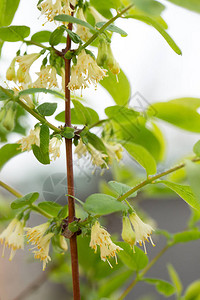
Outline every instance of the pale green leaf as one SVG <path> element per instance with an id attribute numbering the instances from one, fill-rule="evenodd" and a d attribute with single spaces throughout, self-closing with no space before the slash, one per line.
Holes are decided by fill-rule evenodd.
<path id="1" fill-rule="evenodd" d="M 18 209 L 25 206 L 30 205 L 38 199 L 39 195 L 39 193 L 35 192 L 34 193 L 30 193 L 26 195 L 23 197 L 17 199 L 11 203 L 11 208 L 14 209 Z"/>
<path id="2" fill-rule="evenodd" d="M 176 293 L 180 298 L 183 288 L 181 281 L 178 274 L 173 266 L 174 265 L 168 264 L 167 268 L 168 266 L 168 269 L 169 275 L 172 282 L 176 289 Z"/>
<path id="3" fill-rule="evenodd" d="M 45 211 L 47 213 L 53 216 L 54 217 L 56 217 L 62 208 L 63 207 L 59 204 L 55 202 L 46 201 L 44 202 L 40 202 L 38 205 L 38 207 Z"/>
<path id="4" fill-rule="evenodd" d="M 69 15 L 62 14 L 60 15 L 59 15 L 55 17 L 54 16 L 54 20 L 58 21 L 67 22 L 78 24 L 88 28 L 94 31 L 96 31 L 96 29 L 90 24 L 82 20 Z"/>
<path id="5" fill-rule="evenodd" d="M 150 278 L 145 278 L 144 280 L 150 284 L 155 285 L 156 288 L 159 293 L 167 297 L 168 297 L 174 294 L 175 293 L 175 289 L 173 285 L 170 283 L 166 281 L 158 279 Z"/>
<path id="6" fill-rule="evenodd" d="M 199 0 L 167 0 L 170 2 L 177 5 L 190 10 L 196 12 L 200 13 L 200 4 Z"/>
<path id="7" fill-rule="evenodd" d="M 4 146 L 0 148 L 0 169 L 12 158 L 21 153 L 21 150 L 19 148 L 20 145 L 18 144 L 8 144 L 4 145 Z"/>
<path id="8" fill-rule="evenodd" d="M 64 99 L 64 96 L 58 92 L 53 90 L 42 88 L 29 88 L 31 89 L 26 89 L 20 92 L 19 91 L 19 96 L 22 96 L 28 94 L 43 93 L 47 94 L 48 93 L 52 94 L 63 99 Z"/>
<path id="9" fill-rule="evenodd" d="M 121 196 L 133 188 L 125 184 L 115 181 L 109 181 L 108 183 L 111 188 L 116 192 L 117 192 L 118 195 Z M 135 197 L 137 196 L 137 192 L 135 192 L 128 197 Z"/>
<path id="10" fill-rule="evenodd" d="M 29 37 L 30 32 L 30 28 L 26 26 L 7 26 L 9 27 L 4 26 L 2 27 L 0 27 L 0 39 L 3 41 L 12 42 L 23 41 L 28 35 Z"/>

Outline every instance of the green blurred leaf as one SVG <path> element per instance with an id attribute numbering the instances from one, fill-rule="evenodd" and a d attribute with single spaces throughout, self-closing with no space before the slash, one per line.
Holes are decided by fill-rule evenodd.
<path id="1" fill-rule="evenodd" d="M 12 21 L 19 4 L 20 0 L 1 0 L 0 3 L 0 26 L 6 26 L 10 25 Z"/>
<path id="2" fill-rule="evenodd" d="M 175 289 L 173 285 L 170 283 L 166 281 L 158 279 L 150 278 L 145 278 L 144 281 L 149 283 L 150 284 L 155 285 L 157 291 L 161 294 L 167 297 L 168 297 L 174 294 L 175 293 Z"/>
<path id="3" fill-rule="evenodd" d="M 45 116 L 49 116 L 53 115 L 57 108 L 57 103 L 52 103 L 46 102 L 42 104 L 37 107 L 38 112 L 42 115 Z"/>
<path id="4" fill-rule="evenodd" d="M 188 160 L 187 162 L 186 160 L 186 171 L 187 175 L 191 188 L 199 202 L 200 204 L 200 165 L 196 163 L 192 162 Z"/>
<path id="5" fill-rule="evenodd" d="M 193 152 L 199 157 L 200 157 L 200 140 L 197 142 L 196 142 L 193 148 Z"/>
<path id="6" fill-rule="evenodd" d="M 128 143 L 128 142 L 123 145 L 124 147 L 133 158 L 146 170 L 147 174 L 147 175 L 151 175 L 155 174 L 157 170 L 156 165 L 156 163 L 152 155 L 143 147 L 139 145 L 132 143 Z"/>
<path id="7" fill-rule="evenodd" d="M 0 86 L 0 101 L 8 100 L 8 99 L 12 98 L 13 94 L 14 96 L 14 91 L 9 89 L 4 89 L 4 88 Z"/>
<path id="8" fill-rule="evenodd" d="M 129 191 L 132 187 L 129 186 L 125 184 L 119 182 L 113 181 L 109 181 L 108 184 L 114 191 L 116 191 L 119 196 L 123 195 L 124 194 Z M 136 197 L 137 196 L 137 192 L 133 192 L 135 193 L 131 194 L 128 198 L 132 197 Z"/>
<path id="9" fill-rule="evenodd" d="M 188 204 L 199 211 L 200 211 L 200 200 L 196 198 L 190 186 L 186 185 L 182 185 L 178 184 L 168 181 L 164 180 L 159 180 L 161 181 L 157 181 L 157 183 L 161 183 L 165 185 L 176 193 Z"/>
<path id="10" fill-rule="evenodd" d="M 0 148 L 0 169 L 12 158 L 17 155 L 21 153 L 21 150 L 19 148 L 19 144 L 8 144 L 4 145 L 4 146 Z"/>
<path id="11" fill-rule="evenodd" d="M 127 105 L 131 95 L 131 89 L 130 84 L 126 76 L 122 70 L 120 70 L 120 72 L 118 75 L 118 79 L 117 81 L 116 75 L 112 74 L 112 72 L 108 70 L 107 75 L 109 75 L 99 82 L 108 92 L 112 97 L 116 104 L 121 105 Z"/>
<path id="12" fill-rule="evenodd" d="M 165 8 L 165 6 L 159 2 L 154 0 L 132 0 L 133 4 L 135 4 L 137 8 L 143 11 L 148 14 L 155 16 L 159 16 Z"/>
<path id="13" fill-rule="evenodd" d="M 200 13 L 200 4 L 199 0 L 167 0 L 170 2 L 177 5 L 190 10 L 196 12 Z"/>
<path id="14" fill-rule="evenodd" d="M 136 119 L 140 114 L 132 109 L 127 108 L 123 106 L 117 105 L 113 106 L 111 106 L 106 108 L 105 111 L 106 115 L 112 120 L 113 120 L 118 123 L 125 125 L 127 124 L 125 123 L 130 123 L 135 122 Z"/>
<path id="15" fill-rule="evenodd" d="M 191 241 L 198 240 L 200 237 L 200 232 L 197 230 L 190 230 L 192 231 L 187 231 L 179 233 L 176 233 L 173 237 L 172 246 L 173 244 L 182 243 L 186 243 Z"/>
<path id="16" fill-rule="evenodd" d="M 145 267 L 148 263 L 148 257 L 142 250 L 137 247 L 135 247 L 135 252 L 134 254 L 132 247 L 131 249 L 130 245 L 124 242 L 119 242 L 116 244 L 125 250 L 118 253 L 118 255 L 120 259 L 128 268 L 132 270 L 139 271 L 145 268 Z"/>
<path id="17" fill-rule="evenodd" d="M 46 201 L 44 202 L 40 202 L 38 205 L 38 207 L 45 211 L 47 213 L 53 216 L 54 217 L 56 217 L 62 208 L 63 207 L 59 204 L 54 202 Z"/>
<path id="18" fill-rule="evenodd" d="M 58 92 L 53 90 L 42 88 L 31 88 L 29 89 L 24 90 L 20 92 L 19 91 L 19 96 L 22 96 L 28 94 L 43 93 L 47 94 L 48 93 L 52 94 L 63 99 L 64 99 L 64 96 Z"/>
<path id="19" fill-rule="evenodd" d="M 173 284 L 176 289 L 176 293 L 178 297 L 180 297 L 182 292 L 183 288 L 181 281 L 178 274 L 174 268 L 173 265 L 169 264 L 167 265 L 170 278 Z"/>
<path id="20" fill-rule="evenodd" d="M 184 296 L 184 300 L 200 300 L 200 280 L 199 280 L 192 282 L 188 287 L 186 291 Z"/>
<path id="21" fill-rule="evenodd" d="M 39 193 L 35 192 L 34 193 L 30 193 L 26 195 L 23 197 L 19 198 L 11 203 L 11 208 L 14 209 L 18 209 L 25 206 L 30 205 L 38 199 L 39 195 Z"/>
<path id="22" fill-rule="evenodd" d="M 126 211 L 127 209 L 127 205 L 118 201 L 117 200 L 117 199 L 111 196 L 104 194 L 96 193 L 98 194 L 93 194 L 88 197 L 85 202 L 83 206 L 83 207 L 87 212 L 92 213 L 98 215 L 105 215 L 113 213 L 119 211 Z"/>
<path id="23" fill-rule="evenodd" d="M 0 27 L 0 39 L 3 41 L 12 42 L 23 41 L 28 35 L 29 37 L 30 32 L 30 28 L 26 26 L 2 26 L 4 27 Z"/>

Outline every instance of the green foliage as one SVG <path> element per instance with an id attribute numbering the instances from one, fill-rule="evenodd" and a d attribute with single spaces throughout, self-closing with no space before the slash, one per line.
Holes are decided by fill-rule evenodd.
<path id="1" fill-rule="evenodd" d="M 170 263 L 168 266 L 168 270 L 170 278 L 176 290 L 176 293 L 178 297 L 180 297 L 182 292 L 183 288 L 181 281 L 178 275 L 178 274 L 174 268 Z"/>
<path id="2" fill-rule="evenodd" d="M 61 205 L 55 202 L 46 201 L 44 202 L 40 202 L 38 205 L 39 209 L 40 208 L 47 213 L 53 216 L 54 217 L 56 217 L 59 213 L 61 211 L 62 207 Z"/>
<path id="3" fill-rule="evenodd" d="M 4 146 L 0 148 L 0 169 L 11 159 L 22 152 L 21 151 L 19 148 L 19 144 L 7 144 L 5 145 Z"/>
<path id="4" fill-rule="evenodd" d="M 93 194 L 88 197 L 85 202 L 83 206 L 84 209 L 89 213 L 97 215 L 105 215 L 120 211 L 126 211 L 127 209 L 127 205 L 118 201 L 117 200 L 117 199 L 111 196 L 104 194 L 99 194 L 101 193 L 97 194 Z"/>
<path id="5" fill-rule="evenodd" d="M 175 289 L 173 285 L 170 283 L 166 281 L 158 279 L 150 278 L 145 278 L 145 281 L 150 284 L 155 285 L 157 291 L 161 294 L 167 297 L 168 297 L 174 294 L 175 293 Z"/>
<path id="6" fill-rule="evenodd" d="M 36 144 L 32 145 L 33 152 L 38 161 L 43 164 L 50 164 L 49 153 L 49 127 L 45 125 L 41 125 L 40 134 L 40 146 L 39 148 Z"/>
<path id="7" fill-rule="evenodd" d="M 136 6 L 139 9 L 143 11 L 148 14 L 156 16 L 159 16 L 165 8 L 164 5 L 157 1 L 153 0 L 131 0 Z"/>
<path id="8" fill-rule="evenodd" d="M 125 184 L 118 182 L 114 181 L 110 181 L 109 183 L 108 181 L 109 186 L 116 192 L 117 192 L 118 195 L 121 196 L 127 192 L 131 189 L 131 187 Z M 137 196 L 137 192 L 132 193 L 128 198 L 131 197 L 135 197 Z"/>
<path id="9" fill-rule="evenodd" d="M 197 230 L 192 230 L 183 232 L 179 233 L 176 233 L 173 237 L 173 239 L 172 244 L 183 243 L 189 242 L 191 241 L 198 240 L 200 237 L 200 232 Z"/>
<path id="10" fill-rule="evenodd" d="M 63 131 L 62 132 L 62 136 L 63 136 L 68 139 L 70 139 L 74 137 L 74 130 L 75 132 L 74 128 L 69 127 L 65 127 Z"/>
<path id="11" fill-rule="evenodd" d="M 122 36 L 125 37 L 128 35 L 125 31 L 118 27 L 112 24 L 111 24 L 107 26 L 106 30 L 113 32 L 118 33 Z M 97 28 L 101 28 L 105 23 L 106 22 L 98 22 L 96 25 Z"/>
<path id="12" fill-rule="evenodd" d="M 194 153 L 199 157 L 200 155 L 200 141 L 199 141 L 197 142 L 196 142 L 193 148 Z"/>
<path id="13" fill-rule="evenodd" d="M 14 91 L 13 91 L 9 89 L 3 89 L 1 86 L 0 88 L 0 101 L 4 101 L 9 99 L 14 95 Z"/>
<path id="14" fill-rule="evenodd" d="M 50 103 L 46 102 L 37 107 L 38 112 L 43 116 L 49 116 L 53 115 L 57 108 L 57 103 Z"/>
<path id="15" fill-rule="evenodd" d="M 7 26 L 9 27 L 3 26 L 5 27 L 0 27 L 0 39 L 3 41 L 12 42 L 23 41 L 24 39 L 25 38 L 29 36 L 30 32 L 30 28 L 26 26 Z"/>
<path id="16" fill-rule="evenodd" d="M 114 120 L 116 122 L 121 124 L 122 125 L 126 125 L 126 123 L 129 123 L 134 122 L 139 115 L 140 114 L 132 109 L 127 108 L 123 106 L 117 105 L 114 106 L 108 107 L 105 110 L 106 115 L 108 116 L 110 120 Z"/>
<path id="17" fill-rule="evenodd" d="M 0 26 L 6 26 L 10 25 L 13 19 L 15 13 L 18 7 L 20 0 L 1 0 L 0 3 Z"/>
<path id="18" fill-rule="evenodd" d="M 96 29 L 90 24 L 84 21 L 74 17 L 67 15 L 61 15 L 57 16 L 53 19 L 57 21 L 68 22 L 78 24 L 88 28 L 94 31 L 96 31 Z"/>
<path id="19" fill-rule="evenodd" d="M 190 285 L 187 289 L 184 296 L 184 300 L 199 300 L 200 298 L 200 280 L 198 280 L 194 282 L 190 284 Z"/>
<path id="20" fill-rule="evenodd" d="M 200 179 L 200 165 L 198 164 L 196 164 L 190 161 L 187 161 L 186 164 L 186 171 L 189 182 L 193 192 L 194 192 L 195 196 L 198 200 L 200 203 L 200 183 L 199 185 Z"/>
<path id="21" fill-rule="evenodd" d="M 35 192 L 34 193 L 30 193 L 26 195 L 23 197 L 19 198 L 11 203 L 11 208 L 13 209 L 17 209 L 21 208 L 25 206 L 29 206 L 38 199 L 39 195 L 39 193 Z"/>
<path id="22" fill-rule="evenodd" d="M 53 90 L 42 88 L 29 88 L 31 89 L 26 89 L 21 91 L 20 93 L 19 91 L 19 96 L 21 96 L 29 94 L 41 93 L 45 93 L 45 94 L 49 93 L 56 96 L 60 98 L 63 98 L 64 100 L 64 96 L 58 92 Z"/>
<path id="23" fill-rule="evenodd" d="M 35 33 L 35 34 L 32 35 L 31 40 L 32 41 L 38 43 L 42 43 L 49 42 L 50 37 L 52 33 L 52 32 L 45 30 L 44 31 L 40 31 Z"/>
<path id="24" fill-rule="evenodd" d="M 182 7 L 198 13 L 200 13 L 200 2 L 197 0 L 166 0 L 172 3 Z"/>
<path id="25" fill-rule="evenodd" d="M 49 42 L 51 46 L 55 46 L 59 44 L 60 43 L 62 38 L 65 31 L 65 26 L 63 25 L 61 26 L 56 28 L 51 34 L 49 40 Z"/>

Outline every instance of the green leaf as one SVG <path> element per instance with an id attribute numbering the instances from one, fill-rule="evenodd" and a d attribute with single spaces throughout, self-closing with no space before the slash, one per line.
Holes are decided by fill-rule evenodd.
<path id="1" fill-rule="evenodd" d="M 101 297 L 109 297 L 112 293 L 117 291 L 122 285 L 124 285 L 127 280 L 132 276 L 134 272 L 131 270 L 120 271 L 121 272 L 115 272 L 114 275 L 107 279 L 105 283 L 103 285 L 102 283 L 98 292 L 98 296 Z"/>
<path id="2" fill-rule="evenodd" d="M 81 25 L 90 29 L 94 31 L 96 31 L 96 29 L 90 24 L 84 21 L 77 18 L 73 17 L 69 15 L 66 15 L 63 14 L 59 15 L 55 17 L 54 16 L 54 20 L 59 21 L 73 23 Z"/>
<path id="3" fill-rule="evenodd" d="M 139 271 L 143 269 L 147 266 L 148 262 L 148 257 L 142 250 L 137 247 L 134 247 L 135 251 L 135 253 L 134 254 L 132 247 L 131 249 L 130 245 L 124 242 L 119 242 L 116 244 L 125 250 L 118 253 L 118 255 L 120 259 L 128 268 L 132 270 Z"/>
<path id="4" fill-rule="evenodd" d="M 39 43 L 49 42 L 50 37 L 52 33 L 52 32 L 45 30 L 44 31 L 40 31 L 35 33 L 35 34 L 32 35 L 31 40 L 31 41 Z"/>
<path id="5" fill-rule="evenodd" d="M 65 31 L 65 26 L 63 25 L 57 28 L 51 33 L 50 37 L 49 42 L 51 46 L 55 46 L 59 44 L 62 38 Z"/>
<path id="6" fill-rule="evenodd" d="M 14 91 L 9 89 L 4 89 L 4 88 L 0 86 L 0 101 L 4 101 L 9 99 L 12 98 L 13 94 L 14 96 Z"/>
<path id="7" fill-rule="evenodd" d="M 110 9 L 113 8 L 116 10 L 121 7 L 121 1 L 119 0 L 100 0 L 102 1 L 91 0 L 90 3 L 93 6 L 104 16 L 109 19 L 112 18 L 112 13 L 111 15 Z"/>
<path id="8" fill-rule="evenodd" d="M 128 105 L 129 100 L 131 95 L 131 89 L 130 84 L 126 76 L 122 70 L 120 70 L 120 72 L 118 75 L 118 80 L 117 80 L 115 75 L 110 71 L 108 69 L 107 75 L 109 75 L 99 82 L 108 92 L 112 97 L 116 104 L 121 105 Z"/>
<path id="9" fill-rule="evenodd" d="M 63 131 L 62 132 L 62 136 L 63 136 L 68 139 L 70 139 L 74 137 L 74 128 L 69 127 L 65 127 Z"/>
<path id="10" fill-rule="evenodd" d="M 193 152 L 199 157 L 200 157 L 200 140 L 197 142 L 196 142 L 193 148 Z"/>
<path id="11" fill-rule="evenodd" d="M 77 44 L 82 44 L 82 40 L 81 39 L 76 33 L 72 31 L 67 28 L 64 29 L 67 31 L 67 32 L 72 41 Z"/>
<path id="12" fill-rule="evenodd" d="M 21 153 L 22 153 L 20 149 L 19 148 L 19 144 L 8 144 L 4 145 L 4 146 L 0 148 L 0 169 L 12 158 L 17 155 Z"/>
<path id="13" fill-rule="evenodd" d="M 179 243 L 185 243 L 196 240 L 199 240 L 200 236 L 200 232 L 196 230 L 190 230 L 192 231 L 187 231 L 179 233 L 174 234 L 173 238 L 172 245 Z"/>
<path id="14" fill-rule="evenodd" d="M 111 188 L 115 191 L 116 191 L 119 196 L 121 196 L 127 192 L 131 189 L 131 187 L 125 184 L 119 182 L 113 181 L 109 181 L 108 183 Z M 137 196 L 137 192 L 135 192 L 131 194 L 128 198 L 132 197 L 136 197 Z"/>
<path id="15" fill-rule="evenodd" d="M 167 297 L 168 297 L 174 294 L 175 293 L 175 289 L 173 285 L 170 283 L 166 281 L 158 279 L 150 278 L 145 278 L 144 281 L 149 283 L 150 284 L 155 285 L 157 291 L 161 294 Z"/>
<path id="16" fill-rule="evenodd" d="M 65 205 L 65 206 L 61 208 L 57 216 L 59 219 L 63 219 L 67 217 L 68 211 L 68 205 Z"/>
<path id="17" fill-rule="evenodd" d="M 3 41 L 12 42 L 23 41 L 28 35 L 29 37 L 30 32 L 30 28 L 26 26 L 7 26 L 9 27 L 4 26 L 2 27 L 0 27 L 0 39 Z"/>
<path id="18" fill-rule="evenodd" d="M 46 201 L 44 202 L 40 202 L 38 205 L 38 207 L 45 211 L 47 213 L 53 216 L 54 217 L 56 217 L 62 208 L 63 207 L 59 204 L 54 202 Z"/>
<path id="19" fill-rule="evenodd" d="M 190 10 L 196 12 L 200 13 L 200 4 L 199 0 L 167 0 L 170 2 L 177 5 Z"/>
<path id="20" fill-rule="evenodd" d="M 121 36 L 126 37 L 128 35 L 125 31 L 118 27 L 112 24 L 108 25 L 110 26 L 107 26 L 106 30 L 113 32 L 119 33 Z M 96 27 L 99 28 L 100 28 L 107 22 L 98 22 L 97 24 L 96 22 Z"/>
<path id="21" fill-rule="evenodd" d="M 153 157 L 145 148 L 139 145 L 132 143 L 128 143 L 128 142 L 123 145 L 124 147 L 133 158 L 146 170 L 147 174 L 147 175 L 151 175 L 155 174 L 157 170 L 156 165 L 155 159 Z"/>
<path id="22" fill-rule="evenodd" d="M 6 26 L 10 25 L 12 21 L 19 4 L 20 0 L 1 0 L 0 3 L 0 26 Z"/>
<path id="23" fill-rule="evenodd" d="M 161 119 L 165 121 L 181 128 L 192 132 L 200 132 L 200 116 L 199 114 L 192 106 L 190 107 L 184 104 L 179 103 L 173 100 L 168 102 L 155 103 L 154 102 L 153 107 L 156 111 L 155 117 L 159 119 Z"/>
<path id="24" fill-rule="evenodd" d="M 92 125 L 98 122 L 99 121 L 99 117 L 96 111 L 88 107 L 84 107 L 85 115 L 86 113 L 88 125 Z M 86 125 L 85 122 L 85 118 L 82 118 L 82 113 L 79 115 L 78 111 L 74 108 L 72 108 L 71 111 L 71 123 L 73 124 L 82 125 Z M 60 113 L 55 117 L 56 120 L 61 122 L 65 122 L 65 111 L 64 111 Z M 83 122 L 84 119 L 84 124 Z"/>
<path id="25" fill-rule="evenodd" d="M 88 143 L 89 143 L 95 148 L 100 151 L 104 153 L 106 153 L 106 149 L 105 146 L 100 138 L 96 135 L 88 131 L 86 134 L 87 140 L 88 138 Z"/>
<path id="26" fill-rule="evenodd" d="M 174 268 L 173 265 L 169 264 L 168 264 L 167 268 L 168 268 L 169 275 L 172 282 L 176 289 L 176 293 L 178 297 L 180 297 L 182 292 L 183 288 L 181 281 L 178 274 Z"/>
<path id="27" fill-rule="evenodd" d="M 165 6 L 159 2 L 158 1 L 150 0 L 132 0 L 133 4 L 135 4 L 137 8 L 143 11 L 148 14 L 156 16 L 159 16 L 165 8 Z"/>
<path id="28" fill-rule="evenodd" d="M 90 114 L 89 114 L 87 109 L 85 108 L 83 104 L 82 105 L 79 101 L 75 100 L 72 100 L 72 101 L 74 105 L 75 112 L 81 122 L 81 123 L 86 125 L 90 124 Z"/>
<path id="29" fill-rule="evenodd" d="M 117 200 L 117 199 L 111 196 L 104 194 L 99 194 L 101 193 L 97 194 L 93 194 L 89 196 L 83 206 L 83 207 L 87 212 L 92 213 L 98 215 L 105 215 L 113 213 L 119 211 L 125 211 L 127 210 L 127 206 L 125 204 L 118 201 Z"/>
<path id="30" fill-rule="evenodd" d="M 187 175 L 191 188 L 199 202 L 200 203 L 200 169 L 200 165 L 196 163 L 190 161 L 186 161 L 186 171 Z"/>
<path id="31" fill-rule="evenodd" d="M 141 15 L 135 14 L 131 15 L 133 14 L 129 15 L 125 18 L 131 18 L 142 21 L 149 25 L 153 26 L 163 37 L 169 45 L 178 55 L 182 55 L 182 51 L 181 50 L 175 42 L 171 37 L 164 29 L 156 20 L 151 18 L 152 17 Z"/>
<path id="32" fill-rule="evenodd" d="M 43 93 L 47 94 L 48 93 L 52 94 L 63 99 L 64 99 L 64 96 L 58 92 L 57 92 L 53 90 L 42 88 L 32 88 L 24 90 L 20 92 L 19 91 L 19 96 L 22 96 L 28 94 Z"/>
<path id="33" fill-rule="evenodd" d="M 53 115 L 57 108 L 57 103 L 50 103 L 46 102 L 37 107 L 38 112 L 42 115 L 45 116 L 49 116 Z"/>
<path id="34" fill-rule="evenodd" d="M 190 186 L 177 184 L 169 181 L 163 180 L 161 180 L 156 183 L 161 183 L 165 185 L 176 193 L 187 203 L 192 207 L 197 210 L 200 211 L 200 200 L 196 198 Z"/>
<path id="35" fill-rule="evenodd" d="M 23 197 L 19 198 L 11 203 L 11 208 L 14 209 L 18 209 L 25 206 L 30 205 L 38 199 L 39 195 L 39 193 L 35 192 L 34 193 L 30 193 L 26 195 Z"/>
<path id="36" fill-rule="evenodd" d="M 41 125 L 40 134 L 40 147 L 39 147 L 36 145 L 32 145 L 33 152 L 38 161 L 43 164 L 50 164 L 49 153 L 49 130 L 48 126 L 44 125 Z"/>
<path id="37" fill-rule="evenodd" d="M 199 300 L 200 298 L 199 299 L 200 291 L 200 280 L 195 280 L 197 281 L 192 282 L 187 289 L 184 296 L 184 300 Z"/>
<path id="38" fill-rule="evenodd" d="M 117 105 L 113 106 L 111 106 L 106 108 L 105 111 L 106 115 L 112 120 L 113 120 L 118 123 L 123 124 L 130 123 L 132 124 L 140 114 L 132 109 L 127 108 L 123 106 Z"/>

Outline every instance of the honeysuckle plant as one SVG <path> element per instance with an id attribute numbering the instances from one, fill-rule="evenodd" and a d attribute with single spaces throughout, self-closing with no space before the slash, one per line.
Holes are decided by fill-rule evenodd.
<path id="1" fill-rule="evenodd" d="M 50 21 L 55 27 L 54 31 L 43 30 L 30 35 L 30 27 L 10 25 L 18 5 L 19 1 L 10 6 L 8 0 L 2 0 L 0 4 L 0 36 L 1 46 L 6 42 L 20 42 L 27 47 L 24 53 L 21 46 L 11 61 L 0 87 L 0 137 L 3 144 L 0 150 L 0 165 L 1 169 L 10 159 L 27 151 L 32 151 L 36 160 L 43 165 L 50 164 L 62 155 L 60 148 L 62 143 L 66 143 L 67 180 L 66 205 L 62 207 L 59 203 L 39 201 L 39 193 L 33 192 L 23 195 L 2 181 L 0 186 L 10 192 L 15 198 L 11 205 L 10 220 L 0 234 L 2 256 L 10 250 L 10 260 L 17 259 L 16 250 L 23 251 L 26 244 L 30 247 L 34 259 L 42 261 L 42 269 L 58 276 L 64 276 L 60 266 L 65 265 L 70 253 L 71 259 L 71 270 L 66 270 L 66 282 L 71 274 L 73 289 L 71 293 L 73 299 L 124 299 L 139 281 L 145 281 L 155 286 L 158 292 L 168 296 L 175 294 L 177 299 L 196 300 L 200 290 L 200 281 L 193 282 L 184 293 L 178 275 L 171 264 L 168 269 L 171 282 L 165 282 L 159 273 L 157 278 L 146 278 L 146 273 L 169 248 L 178 243 L 188 242 L 200 238 L 200 231 L 197 223 L 200 219 L 200 189 L 198 181 L 200 177 L 200 142 L 195 143 L 193 156 L 164 171 L 157 172 L 157 166 L 163 159 L 164 147 L 164 138 L 157 121 L 162 120 L 191 132 L 200 132 L 200 117 L 197 110 L 200 106 L 200 99 L 187 97 L 149 105 L 144 113 L 130 106 L 130 83 L 113 54 L 112 35 L 120 34 L 122 40 L 129 38 L 124 30 L 115 25 L 115 21 L 119 18 L 123 20 L 135 19 L 155 28 L 169 46 L 169 50 L 181 55 L 181 50 L 167 32 L 167 25 L 162 16 L 165 6 L 157 0 L 115 0 L 111 1 L 77 0 L 41 0 L 37 3 L 38 13 L 41 18 L 41 26 Z M 141 194 L 151 189 L 152 185 L 156 186 L 161 185 L 179 195 L 190 207 L 192 214 L 190 221 L 183 232 L 173 234 L 158 229 L 152 220 L 142 217 L 142 212 L 136 203 Z M 86 199 L 78 199 L 74 192 L 73 157 L 88 160 L 93 167 L 93 174 L 96 169 L 112 171 L 114 178 L 121 173 L 120 179 L 103 183 L 101 193 L 93 194 Z M 106 89 L 113 99 L 113 105 L 105 108 L 106 119 L 99 119 L 98 111 L 85 105 L 83 94 L 84 90 L 94 86 L 97 94 L 99 84 Z M 122 158 L 126 152 L 146 171 L 146 175 L 133 176 L 133 180 L 127 180 L 122 171 L 126 167 L 121 165 Z M 121 231 L 115 237 L 109 233 L 104 225 L 103 217 L 116 213 L 121 224 Z M 152 235 L 165 235 L 167 245 L 148 263 L 148 253 L 159 241 L 153 242 Z M 200 7 L 198 1 L 192 0 L 169 0 L 170 2 L 199 13 Z M 29 226 L 29 217 L 35 213 L 41 214 L 47 220 L 33 227 Z M 20 117 L 29 118 L 30 114 L 35 121 L 33 128 L 28 128 L 20 123 Z M 12 143 L 7 142 L 12 131 L 21 134 L 20 138 Z M 79 268 L 88 281 L 80 289 Z M 184 174 L 179 182 L 171 174 L 177 174 L 180 170 L 184 170 Z M 56 109 L 65 101 L 65 111 L 57 114 Z M 47 102 L 43 94 L 51 94 L 55 102 Z M 35 75 L 31 69 L 34 64 L 39 67 Z M 38 51 L 31 53 L 31 45 L 37 46 Z M 54 117 L 56 122 L 49 122 L 48 116 Z M 161 190 L 154 188 L 155 195 Z M 98 135 L 93 132 L 98 127 Z M 80 98 L 76 92 L 82 93 Z"/>

